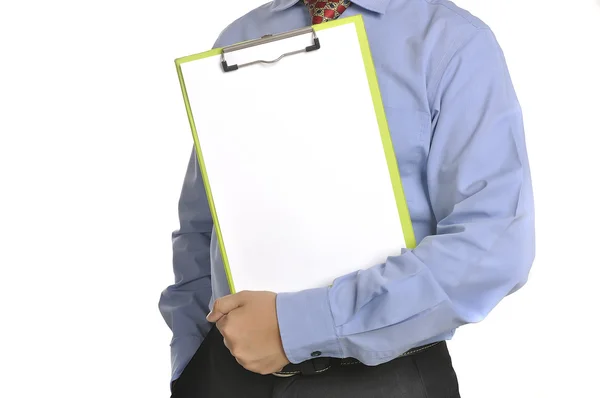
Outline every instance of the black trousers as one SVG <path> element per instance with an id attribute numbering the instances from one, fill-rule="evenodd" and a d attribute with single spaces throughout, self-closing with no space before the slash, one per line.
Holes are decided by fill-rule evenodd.
<path id="1" fill-rule="evenodd" d="M 207 336 L 182 374 L 173 386 L 171 398 L 460 398 L 457 379 L 446 344 L 442 342 L 411 355 L 399 358 L 384 364 L 372 367 L 357 363 L 343 364 L 339 361 L 332 360 L 330 368 L 325 371 L 309 375 L 300 374 L 282 378 L 272 375 L 261 375 L 247 371 L 239 364 L 224 345 L 219 330 L 215 326 Z"/>

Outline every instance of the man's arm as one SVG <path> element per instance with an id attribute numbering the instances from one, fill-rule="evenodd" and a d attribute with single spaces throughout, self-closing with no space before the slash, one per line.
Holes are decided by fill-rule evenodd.
<path id="1" fill-rule="evenodd" d="M 210 323 L 205 318 L 209 311 L 209 303 L 211 296 L 210 242 L 213 223 L 195 151 L 193 149 L 188 166 L 178 206 L 180 227 L 173 235 L 173 269 L 176 282 L 162 292 L 159 302 L 159 309 L 165 321 L 174 334 L 171 343 L 172 382 L 178 378 L 193 356 L 210 327 Z"/>
<path id="2" fill-rule="evenodd" d="M 317 350 L 323 356 L 354 357 L 367 364 L 374 365 L 393 359 L 408 349 L 465 324 L 480 321 L 506 296 L 518 289 L 526 282 L 534 256 L 534 219 L 532 190 L 520 108 L 509 77 L 502 52 L 490 30 L 478 30 L 450 59 L 438 84 L 431 88 L 432 117 L 434 128 L 427 168 L 427 183 L 431 205 L 437 221 L 437 233 L 421 241 L 415 249 L 405 251 L 399 256 L 389 257 L 385 263 L 338 278 L 331 287 L 277 295 L 277 313 L 283 345 L 288 359 L 295 364 L 307 359 Z"/>

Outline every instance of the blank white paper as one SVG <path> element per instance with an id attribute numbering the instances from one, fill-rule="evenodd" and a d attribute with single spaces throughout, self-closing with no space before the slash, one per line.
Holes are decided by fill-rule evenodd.
<path id="1" fill-rule="evenodd" d="M 347 24 L 317 32 L 322 49 L 287 57 L 272 65 L 251 65 L 229 73 L 222 73 L 219 56 L 183 63 L 182 70 L 233 281 L 236 291 L 247 290 L 293 291 L 329 285 L 337 277 L 384 262 L 388 256 L 400 254 L 405 242 L 367 77 L 354 24 Z M 283 53 L 303 48 L 313 43 L 311 33 L 226 54 L 228 64 L 249 62 L 258 59 L 274 59 Z"/>

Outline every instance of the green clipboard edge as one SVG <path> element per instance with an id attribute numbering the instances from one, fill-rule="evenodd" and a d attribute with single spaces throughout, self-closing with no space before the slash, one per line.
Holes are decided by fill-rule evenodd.
<path id="1" fill-rule="evenodd" d="M 385 113 L 375 68 L 362 15 L 352 16 L 313 26 L 314 31 L 319 31 L 334 27 L 353 23 L 355 26 L 362 54 L 378 123 L 394 194 L 403 231 L 406 246 L 409 250 L 416 246 L 416 240 L 409 211 L 405 197 L 397 161 Z M 231 294 L 236 292 L 217 214 L 211 190 L 190 104 L 181 68 L 181 64 L 205 58 L 222 55 L 222 48 L 216 48 L 208 51 L 176 59 L 175 62 L 181 88 L 201 172 L 203 178 L 208 201 L 218 239 Z"/>

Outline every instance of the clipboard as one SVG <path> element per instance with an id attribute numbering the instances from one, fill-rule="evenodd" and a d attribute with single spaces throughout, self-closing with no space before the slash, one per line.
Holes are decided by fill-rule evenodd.
<path id="1" fill-rule="evenodd" d="M 388 256 L 399 255 L 403 249 L 415 247 L 416 243 L 362 16 L 357 15 L 236 44 L 176 59 L 175 63 L 201 172 L 231 293 L 247 290 L 290 292 L 330 285 L 338 277 L 384 262 Z"/>

